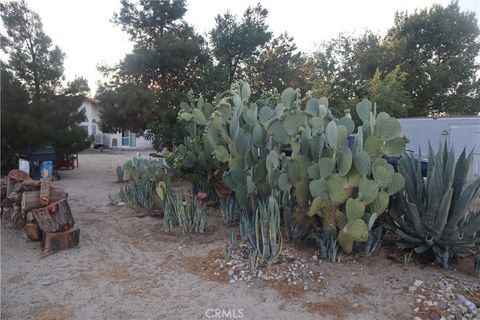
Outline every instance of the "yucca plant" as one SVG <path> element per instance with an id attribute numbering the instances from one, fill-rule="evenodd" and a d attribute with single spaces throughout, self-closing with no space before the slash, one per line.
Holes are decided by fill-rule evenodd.
<path id="1" fill-rule="evenodd" d="M 205 217 L 207 213 L 207 209 L 198 199 L 190 197 L 185 198 L 178 194 L 173 195 L 170 193 L 166 195 L 166 201 L 164 209 L 164 229 L 168 232 L 178 226 L 180 227 L 183 233 L 190 232 L 203 232 L 205 225 Z"/>
<path id="2" fill-rule="evenodd" d="M 256 200 L 256 208 L 252 208 L 251 212 L 242 215 L 240 225 L 240 231 L 242 238 L 247 240 L 252 247 L 252 251 L 249 258 L 251 267 L 255 269 L 259 263 L 270 265 L 276 262 L 281 253 L 283 241 L 280 226 L 280 211 L 278 203 L 274 197 L 270 196 L 265 200 Z"/>
<path id="3" fill-rule="evenodd" d="M 398 244 L 404 248 L 413 248 L 417 254 L 432 250 L 435 255 L 437 263 L 446 268 L 451 260 L 457 254 L 475 250 L 475 246 L 480 242 L 480 211 L 471 209 L 471 202 L 479 195 L 480 179 L 467 180 L 468 173 L 472 162 L 473 151 L 467 156 L 465 148 L 456 162 L 453 149 L 448 150 L 446 143 L 436 154 L 429 147 L 429 156 L 427 177 L 424 181 L 421 172 L 421 162 L 411 155 L 406 154 L 399 162 L 399 169 L 406 179 L 405 192 L 399 194 L 396 199 L 396 205 L 390 212 L 395 222 L 395 232 L 400 238 Z"/>

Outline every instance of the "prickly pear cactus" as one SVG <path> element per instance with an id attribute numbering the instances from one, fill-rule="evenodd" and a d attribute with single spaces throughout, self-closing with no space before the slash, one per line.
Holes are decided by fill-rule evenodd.
<path id="1" fill-rule="evenodd" d="M 356 127 L 348 110 L 340 120 L 333 117 L 326 98 L 314 98 L 302 99 L 299 91 L 287 87 L 278 99 L 270 99 L 268 104 L 251 102 L 251 89 L 247 82 L 243 82 L 238 89 L 219 95 L 213 104 L 206 105 L 203 99 L 196 104 L 184 105 L 179 117 L 187 123 L 192 132 L 200 129 L 198 137 L 202 144 L 186 164 L 191 165 L 196 161 L 207 168 L 211 163 L 224 168 L 223 182 L 235 193 L 240 210 L 245 212 L 256 201 L 272 196 L 280 203 L 280 195 L 293 190 L 296 198 L 296 215 L 319 215 L 323 220 L 323 234 L 337 241 L 346 253 L 352 252 L 354 242 L 365 242 L 376 217 L 380 216 L 388 207 L 389 197 L 403 189 L 405 181 L 383 157 L 388 156 L 398 156 L 405 151 L 405 138 L 400 137 L 401 129 L 399 121 L 383 112 L 378 114 L 370 101 L 364 100 L 357 105 L 356 111 L 363 124 Z"/>

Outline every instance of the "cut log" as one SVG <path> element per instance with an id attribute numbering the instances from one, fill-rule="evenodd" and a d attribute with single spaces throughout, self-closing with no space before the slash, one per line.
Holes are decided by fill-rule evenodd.
<path id="1" fill-rule="evenodd" d="M 20 206 L 16 205 L 13 206 L 13 211 L 11 217 L 14 227 L 18 228 L 22 228 L 24 227 L 26 222 L 25 217 L 21 211 Z"/>
<path id="2" fill-rule="evenodd" d="M 46 177 L 41 180 L 40 191 L 40 203 L 44 206 L 48 205 L 50 201 L 49 202 L 50 192 L 50 181 L 51 181 L 50 177 Z"/>
<path id="3" fill-rule="evenodd" d="M 13 207 L 7 207 L 3 206 L 2 209 L 2 219 L 7 220 L 11 220 L 11 216 L 13 212 Z"/>
<path id="4" fill-rule="evenodd" d="M 8 184 L 7 178 L 3 178 L 1 179 L 0 180 L 0 198 L 2 199 L 6 198 L 7 192 L 7 182 Z"/>
<path id="5" fill-rule="evenodd" d="M 74 226 L 74 219 L 71 212 L 69 205 L 66 199 L 63 199 L 54 203 L 53 203 L 46 207 L 38 209 L 33 212 L 34 216 L 43 232 L 60 232 L 65 231 L 69 229 Z"/>
<path id="6" fill-rule="evenodd" d="M 17 201 L 21 200 L 19 194 L 16 192 L 14 191 L 9 194 L 8 194 L 7 198 L 9 202 L 13 204 L 19 202 Z"/>
<path id="7" fill-rule="evenodd" d="M 25 231 L 28 239 L 34 241 L 40 241 L 41 239 L 41 231 L 37 223 L 27 223 L 25 227 Z"/>
<path id="8" fill-rule="evenodd" d="M 37 180 L 24 180 L 22 183 L 23 187 L 23 191 L 35 191 L 40 189 L 41 182 Z"/>
<path id="9" fill-rule="evenodd" d="M 53 233 L 47 232 L 43 233 L 42 238 L 42 246 L 44 253 L 52 253 L 57 251 L 75 247 L 78 246 L 79 242 L 80 229 L 78 227 L 74 227 L 66 231 Z"/>
<path id="10" fill-rule="evenodd" d="M 28 212 L 29 210 L 44 207 L 40 202 L 40 191 L 25 191 L 22 195 L 21 208 L 23 212 Z M 68 195 L 63 188 L 51 185 L 50 186 L 50 195 L 49 202 L 56 202 L 67 198 Z"/>
<path id="11" fill-rule="evenodd" d="M 15 170 L 11 170 L 8 174 L 9 175 L 7 176 L 16 182 L 22 182 L 22 181 L 31 179 L 31 177 L 25 172 L 18 169 L 13 169 Z"/>
<path id="12" fill-rule="evenodd" d="M 14 205 L 6 198 L 4 198 L 3 200 L 2 198 L 1 205 L 2 208 L 7 207 L 11 207 Z"/>
<path id="13" fill-rule="evenodd" d="M 12 192 L 14 187 L 16 183 L 22 182 L 26 180 L 31 180 L 31 178 L 28 174 L 23 171 L 16 169 L 9 171 L 7 178 L 7 195 L 8 195 Z"/>

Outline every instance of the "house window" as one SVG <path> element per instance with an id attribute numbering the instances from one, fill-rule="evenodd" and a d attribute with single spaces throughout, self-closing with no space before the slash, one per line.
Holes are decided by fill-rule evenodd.
<path id="1" fill-rule="evenodd" d="M 132 148 L 136 147 L 136 136 L 135 134 L 130 132 L 131 131 L 123 131 L 122 134 L 122 141 L 121 145 L 124 147 L 132 147 Z"/>
<path id="2" fill-rule="evenodd" d="M 97 127 L 95 124 L 92 124 L 92 135 L 95 136 L 96 135 Z"/>

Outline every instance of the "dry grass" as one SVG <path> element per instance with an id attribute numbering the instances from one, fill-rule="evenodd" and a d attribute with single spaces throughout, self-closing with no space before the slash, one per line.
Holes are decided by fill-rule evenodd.
<path id="1" fill-rule="evenodd" d="M 286 298 L 290 298 L 299 297 L 303 296 L 305 293 L 305 291 L 302 286 L 298 285 L 288 284 L 288 282 L 285 278 L 280 280 L 274 281 L 269 282 L 271 281 L 266 282 L 266 286 L 274 289 L 279 292 L 280 295 Z"/>
<path id="2" fill-rule="evenodd" d="M 196 256 L 184 258 L 184 267 L 187 272 L 194 274 L 202 278 L 207 280 L 212 281 L 223 283 L 228 283 L 228 272 L 226 268 L 221 269 L 218 260 L 223 258 L 224 247 L 220 247 L 210 251 L 207 257 L 200 257 Z"/>
<path id="3" fill-rule="evenodd" d="M 369 289 L 365 287 L 362 283 L 357 283 L 356 285 L 352 287 L 352 292 L 357 295 L 363 295 L 369 293 Z"/>
<path id="4" fill-rule="evenodd" d="M 11 277 L 10 277 L 7 279 L 8 283 L 13 284 L 17 284 L 23 281 L 27 274 L 28 273 L 19 273 L 15 275 Z"/>
<path id="5" fill-rule="evenodd" d="M 327 301 L 323 302 L 307 302 L 303 304 L 303 307 L 307 309 L 308 311 L 318 313 L 324 315 L 328 315 L 335 319 L 345 319 L 348 314 L 353 313 L 358 313 L 363 309 L 360 307 L 353 307 L 351 303 L 345 299 L 336 298 L 332 298 Z"/>
<path id="6" fill-rule="evenodd" d="M 39 320 L 64 320 L 72 318 L 73 314 L 73 309 L 71 308 L 61 307 L 50 304 L 46 304 L 35 308 L 33 310 L 34 319 Z"/>

